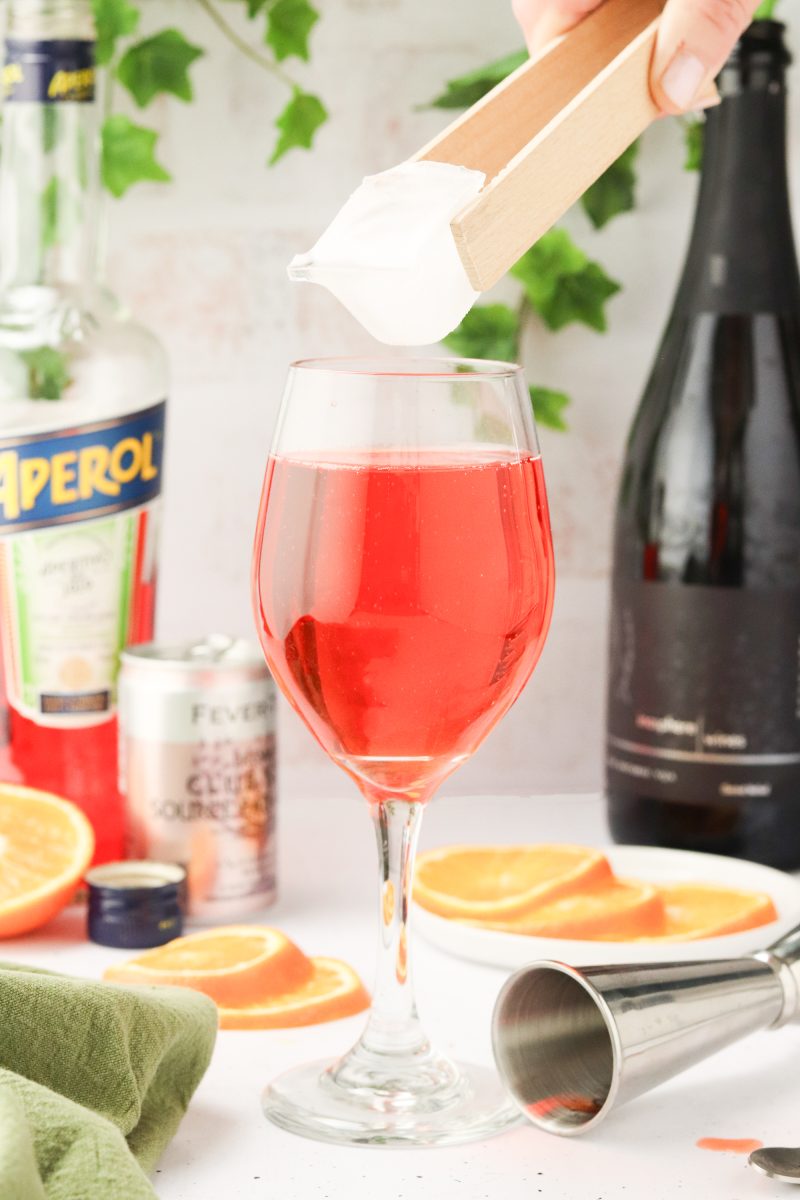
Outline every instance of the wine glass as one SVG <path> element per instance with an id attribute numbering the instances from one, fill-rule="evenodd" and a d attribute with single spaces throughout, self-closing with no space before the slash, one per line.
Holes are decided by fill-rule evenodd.
<path id="1" fill-rule="evenodd" d="M 338 1063 L 305 1065 L 282 1076 L 265 1090 L 265 1115 L 284 1128 L 323 1140 L 356 1144 L 443 1144 L 481 1138 L 505 1128 L 518 1117 L 492 1070 L 453 1064 L 432 1049 L 417 1016 L 409 964 L 408 922 L 415 846 L 424 807 L 444 779 L 468 758 L 519 695 L 539 658 L 551 614 L 554 572 L 547 503 L 531 404 L 519 367 L 487 361 L 319 359 L 296 362 L 290 370 L 264 483 L 255 543 L 253 589 L 258 635 L 268 664 L 284 694 L 333 761 L 350 775 L 365 798 L 377 833 L 380 891 L 379 960 L 370 1016 L 360 1040 Z"/>

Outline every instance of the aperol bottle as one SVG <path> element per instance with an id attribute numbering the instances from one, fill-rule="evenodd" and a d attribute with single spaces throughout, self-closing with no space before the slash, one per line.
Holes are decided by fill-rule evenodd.
<path id="1" fill-rule="evenodd" d="M 123 824 L 117 777 L 116 682 L 119 654 L 124 645 L 152 637 L 166 386 L 166 357 L 152 334 L 130 320 L 105 288 L 98 275 L 99 145 L 95 108 L 94 33 L 90 6 L 82 0 L 11 0 L 6 31 L 0 201 L 0 639 L 6 739 L 0 757 L 0 777 L 55 792 L 78 802 L 94 824 L 99 861 L 121 855 Z"/>

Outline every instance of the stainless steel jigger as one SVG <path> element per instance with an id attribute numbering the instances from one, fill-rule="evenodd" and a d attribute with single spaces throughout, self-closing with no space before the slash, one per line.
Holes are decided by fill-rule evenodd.
<path id="1" fill-rule="evenodd" d="M 554 961 L 537 961 L 513 974 L 498 996 L 493 1019 L 493 1048 L 500 1075 L 520 1108 L 533 1123 L 549 1132 L 571 1136 L 595 1127 L 615 1105 L 623 1104 L 753 1031 L 800 1020 L 800 929 L 799 925 L 767 949 L 739 959 L 690 962 L 594 966 L 578 969 Z"/>

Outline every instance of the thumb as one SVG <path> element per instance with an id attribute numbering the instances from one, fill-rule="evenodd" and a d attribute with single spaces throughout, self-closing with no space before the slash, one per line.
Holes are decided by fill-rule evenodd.
<path id="1" fill-rule="evenodd" d="M 524 32 L 529 51 L 532 55 L 551 41 L 574 27 L 590 12 L 599 6 L 602 0 L 512 0 L 512 8 L 516 17 Z"/>
<path id="2" fill-rule="evenodd" d="M 660 22 L 651 72 L 651 86 L 655 100 L 664 111 L 670 113 L 681 112 L 696 106 L 698 100 L 708 95 L 713 79 L 719 72 L 738 38 L 751 21 L 760 0 L 668 0 Z"/>

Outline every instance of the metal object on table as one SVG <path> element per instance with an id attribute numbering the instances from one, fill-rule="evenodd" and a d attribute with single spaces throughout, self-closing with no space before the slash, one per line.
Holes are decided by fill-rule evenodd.
<path id="1" fill-rule="evenodd" d="M 800 1148 L 763 1147 L 749 1154 L 748 1163 L 760 1173 L 785 1183 L 800 1184 Z"/>
<path id="2" fill-rule="evenodd" d="M 597 966 L 578 969 L 554 961 L 536 961 L 512 975 L 498 996 L 493 1019 L 493 1047 L 499 1073 L 524 1114 L 541 1129 L 564 1135 L 578 1134 L 596 1126 L 614 1106 L 625 1103 L 753 1031 L 800 1020 L 800 929 L 799 925 L 767 949 L 742 958 L 712 961 Z"/>
<path id="3" fill-rule="evenodd" d="M 187 919 L 207 923 L 232 921 L 263 911 L 275 900 L 275 686 L 258 647 L 224 635 L 215 635 L 179 645 L 145 644 L 125 649 L 119 681 L 120 789 L 126 799 L 128 857 L 180 862 L 188 872 Z"/>

